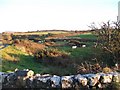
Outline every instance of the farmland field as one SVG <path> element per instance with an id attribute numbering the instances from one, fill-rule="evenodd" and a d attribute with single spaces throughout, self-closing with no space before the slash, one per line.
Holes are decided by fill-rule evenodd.
<path id="1" fill-rule="evenodd" d="M 0 51 L 2 56 L 2 71 L 8 72 L 9 71 L 14 71 L 15 68 L 21 69 L 28 68 L 33 70 L 37 73 L 45 73 L 58 74 L 62 75 L 67 74 L 76 73 L 76 72 L 75 68 L 73 68 L 70 66 L 66 67 L 66 68 L 62 66 L 55 66 L 43 63 L 39 63 L 35 62 L 34 58 L 35 57 L 28 54 L 17 49 L 15 46 L 11 45 L 7 47 Z M 60 47 L 50 47 L 53 48 L 58 48 L 56 49 L 60 50 L 70 53 L 69 59 L 71 62 L 75 62 L 79 63 L 83 61 L 84 60 L 90 60 L 95 54 L 92 47 L 80 48 L 75 49 L 71 49 L 71 47 L 66 46 L 62 46 Z M 85 34 L 81 35 L 77 35 L 77 37 L 79 36 L 81 37 L 82 35 L 83 39 L 85 37 L 91 38 L 90 39 L 95 37 L 90 34 Z M 38 34 L 46 34 L 50 32 L 48 32 L 41 32 Z M 57 42 L 55 43 L 62 44 L 66 42 L 64 42 Z M 55 32 L 53 32 L 57 34 L 62 32 Z M 31 34 L 36 34 L 37 33 L 33 33 Z M 26 34 L 30 34 L 31 33 L 28 33 Z M 87 42 L 88 44 L 90 43 L 88 42 Z M 92 42 L 91 46 L 93 44 Z M 23 32 L 22 34 L 24 34 Z"/>
<path id="2" fill-rule="evenodd" d="M 2 56 L 2 71 L 6 72 L 13 71 L 17 68 L 20 69 L 30 69 L 34 70 L 35 73 L 47 73 L 61 75 L 68 75 L 77 73 L 76 65 L 81 65 L 81 63 L 83 63 L 87 62 L 91 64 L 107 62 L 107 60 L 105 60 L 103 52 L 99 47 L 95 48 L 94 47 L 95 42 L 91 41 L 83 42 L 73 40 L 73 41 L 81 44 L 86 44 L 86 47 L 82 47 L 80 46 L 74 49 L 73 50 L 71 45 L 70 40 L 59 41 L 55 41 L 55 42 L 49 40 L 49 41 L 42 42 L 41 44 L 37 43 L 38 42 L 23 40 L 15 39 L 15 41 L 11 41 L 14 43 L 3 49 L 0 50 L 0 52 Z M 66 37 L 71 39 L 71 37 L 77 37 L 79 38 L 93 40 L 93 39 L 97 40 L 97 36 L 93 35 L 91 32 L 83 33 L 78 32 L 73 34 L 73 36 L 70 31 L 70 37 L 68 32 L 67 31 L 68 34 L 62 34 L 67 36 L 64 37 L 62 36 L 63 40 Z M 54 32 L 54 34 L 52 38 L 55 36 L 55 38 L 60 36 L 61 34 L 60 30 L 59 32 Z M 47 34 L 52 32 L 40 32 L 39 34 Z M 33 33 L 29 33 L 28 31 L 27 35 L 32 34 L 36 34 L 35 32 Z M 37 57 L 36 51 L 40 52 Z M 42 58 L 39 57 L 39 54 L 42 55 Z M 93 59 L 97 57 L 97 61 Z M 45 46 L 48 45 L 48 44 L 45 43 L 49 43 L 49 46 Z M 62 55 L 64 56 L 62 57 L 58 57 Z M 67 56 L 63 54 L 66 53 L 67 55 Z M 66 33 L 67 32 L 62 32 L 62 33 Z M 26 33 L 22 33 L 20 34 L 24 34 Z M 38 45 L 42 45 L 42 49 L 41 46 Z M 44 40 L 45 38 L 41 39 Z M 48 50 L 51 49 L 51 51 Z M 102 57 L 100 56 L 103 55 Z M 35 59 L 37 58 L 38 60 Z M 38 32 L 36 33 L 38 34 Z M 51 62 L 53 63 L 50 63 Z"/>

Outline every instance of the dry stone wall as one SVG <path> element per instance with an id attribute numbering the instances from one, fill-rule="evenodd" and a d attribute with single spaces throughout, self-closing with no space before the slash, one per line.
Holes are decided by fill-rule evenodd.
<path id="1" fill-rule="evenodd" d="M 42 75 L 40 74 L 36 74 L 31 70 L 26 69 L 24 70 L 15 70 L 14 72 L 8 73 L 0 72 L 0 85 L 2 85 L 2 89 L 16 88 L 20 88 L 37 89 L 49 90 L 56 89 L 61 89 L 59 90 L 64 89 L 79 90 L 83 89 L 83 90 L 95 88 L 97 89 L 101 88 L 102 89 L 107 87 L 113 83 L 120 83 L 120 73 L 116 72 L 104 73 L 100 72 L 102 73 L 91 74 L 87 74 L 81 75 L 81 74 L 66 76 L 62 76 L 46 74 Z"/>

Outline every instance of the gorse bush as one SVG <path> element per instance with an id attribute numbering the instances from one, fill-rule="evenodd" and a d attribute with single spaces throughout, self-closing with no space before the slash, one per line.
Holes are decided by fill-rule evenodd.
<path id="1" fill-rule="evenodd" d="M 49 48 L 47 49 L 41 50 L 36 52 L 34 55 L 36 61 L 38 62 L 42 62 L 50 64 L 55 64 L 57 65 L 66 64 L 64 63 L 68 61 L 68 56 L 71 54 L 64 51 L 61 51 L 55 48 Z"/>
<path id="2" fill-rule="evenodd" d="M 61 51 L 55 48 L 49 48 L 47 49 L 40 50 L 38 51 L 34 54 L 36 58 L 42 58 L 46 56 L 47 57 L 65 57 L 71 54 L 64 51 Z"/>
<path id="3" fill-rule="evenodd" d="M 55 48 L 48 48 L 47 50 L 46 48 L 47 54 L 49 57 L 58 57 L 60 56 L 63 57 L 69 56 L 67 55 L 71 54 L 64 51 L 61 51 Z"/>

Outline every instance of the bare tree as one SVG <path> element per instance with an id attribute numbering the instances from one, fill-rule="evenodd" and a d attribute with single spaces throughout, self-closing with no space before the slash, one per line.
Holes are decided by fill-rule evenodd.
<path id="1" fill-rule="evenodd" d="M 99 27 L 98 29 L 94 23 L 90 25 L 92 26 L 89 26 L 93 29 L 91 30 L 94 30 L 94 34 L 98 35 L 98 40 L 101 42 L 99 44 L 103 50 L 108 52 L 111 53 L 114 58 L 114 63 L 116 63 L 120 62 L 119 59 L 120 61 L 120 22 L 112 22 L 111 24 L 109 20 L 107 23 L 102 23 L 104 24 L 100 25 L 100 29 Z"/>

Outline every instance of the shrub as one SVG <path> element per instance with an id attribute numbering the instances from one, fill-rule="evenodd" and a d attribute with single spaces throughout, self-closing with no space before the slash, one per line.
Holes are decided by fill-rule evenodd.
<path id="1" fill-rule="evenodd" d="M 68 60 L 69 53 L 65 52 L 66 51 L 61 51 L 57 49 L 53 48 L 49 48 L 47 49 L 41 50 L 36 52 L 34 55 L 36 61 L 38 62 L 42 62 L 55 65 L 59 65 L 66 66 L 65 62 L 66 63 L 69 63 L 69 58 Z"/>
<path id="2" fill-rule="evenodd" d="M 88 63 L 85 61 L 86 62 L 79 64 L 81 65 L 77 65 L 75 66 L 77 71 L 75 72 L 83 74 L 90 73 L 96 73 L 101 72 L 102 68 L 99 63 L 96 63 L 92 64 Z"/>

